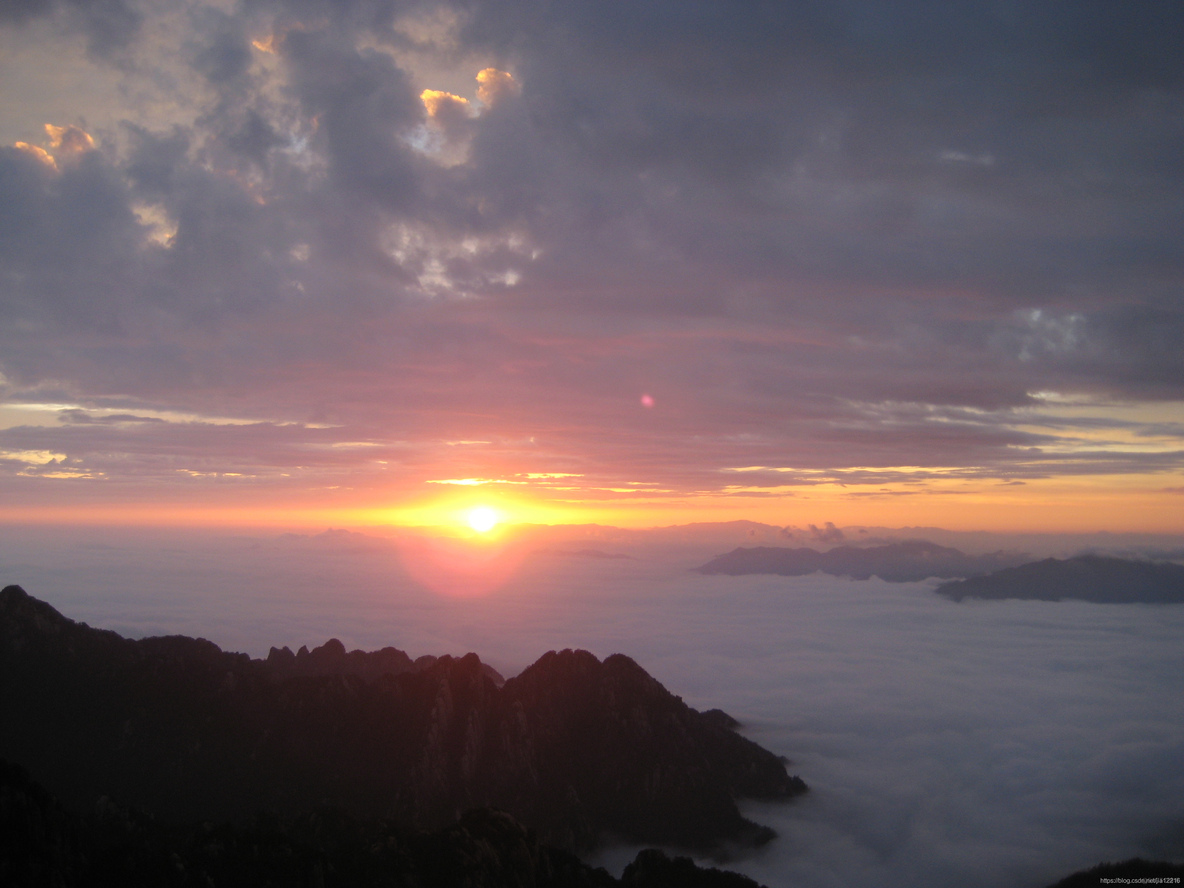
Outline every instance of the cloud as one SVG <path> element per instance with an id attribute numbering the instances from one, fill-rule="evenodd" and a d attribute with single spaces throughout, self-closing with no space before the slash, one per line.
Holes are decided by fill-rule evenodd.
<path id="1" fill-rule="evenodd" d="M 743 16 L 712 4 L 576 5 L 426 3 L 409 12 L 371 1 L 267 0 L 241 8 L 184 7 L 174 16 L 119 0 L 88 5 L 48 2 L 6 7 L 5 39 L 91 41 L 63 69 L 114 84 L 110 99 L 81 109 L 48 75 L 31 102 L 54 104 L 48 140 L 25 128 L 0 151 L 1 372 L 24 392 L 52 382 L 83 407 L 131 397 L 140 405 L 261 419 L 278 428 L 331 422 L 343 441 L 412 442 L 415 479 L 510 477 L 542 470 L 579 475 L 591 495 L 639 481 L 676 494 L 781 495 L 817 483 L 873 485 L 1180 471 L 1184 320 L 1179 310 L 1181 171 L 1174 159 L 1184 91 L 1173 57 L 1177 14 L 1090 3 L 1076 11 L 935 4 L 919 13 L 880 5 L 757 4 Z M 450 452 L 450 440 L 495 440 L 498 465 Z M 1091 417 L 1050 408 L 1039 392 L 1095 404 Z M 260 472 L 286 472 L 290 459 L 267 449 Z M 727 468 L 761 466 L 738 490 Z M 635 410 L 639 391 L 653 398 L 653 410 Z M 255 456 L 227 454 L 229 472 Z"/>
<path id="2" fill-rule="evenodd" d="M 94 140 L 88 133 L 76 126 L 58 126 L 46 123 L 44 127 L 47 138 L 48 149 L 20 141 L 14 143 L 15 148 L 35 158 L 45 166 L 55 172 L 59 172 L 59 161 L 67 163 L 94 149 Z"/>
<path id="3" fill-rule="evenodd" d="M 193 17 L 197 31 L 201 35 L 193 49 L 193 67 L 205 77 L 216 87 L 224 86 L 244 77 L 252 63 L 251 46 L 246 33 L 245 24 L 241 19 L 209 7 L 197 9 Z"/>
<path id="4" fill-rule="evenodd" d="M 425 89 L 421 94 L 421 99 L 424 104 L 429 118 L 443 122 L 458 122 L 469 117 L 470 113 L 468 100 L 444 91 Z"/>
<path id="5" fill-rule="evenodd" d="M 63 127 L 46 124 L 46 132 L 50 140 L 50 146 L 55 155 L 74 155 L 81 154 L 94 149 L 94 140 L 90 135 L 78 127 L 72 125 Z"/>
<path id="6" fill-rule="evenodd" d="M 686 569 L 745 540 L 753 528 L 683 527 L 645 533 L 599 527 L 542 529 L 521 548 L 627 554 L 630 558 L 559 558 L 508 551 L 473 560 L 510 568 L 483 596 L 459 599 L 431 592 L 431 565 L 405 563 L 412 553 L 431 553 L 423 540 L 338 533 L 247 537 L 192 531 L 33 528 L 11 527 L 0 542 L 0 564 L 6 577 L 76 619 L 131 635 L 186 633 L 262 657 L 271 645 L 313 646 L 337 636 L 350 648 L 399 647 L 414 655 L 475 652 L 508 676 L 549 650 L 583 646 L 599 656 L 625 652 L 693 707 L 723 709 L 741 721 L 749 738 L 791 759 L 812 793 L 790 806 L 754 806 L 750 815 L 781 834 L 764 852 L 728 863 L 773 888 L 844 884 L 1043 885 L 1101 859 L 1179 856 L 1184 737 L 1177 716 L 1182 610 L 1076 603 L 1007 602 L 957 606 L 933 594 L 932 586 L 828 578 L 702 577 Z M 1000 549 L 1001 541 L 983 538 L 976 552 Z M 1150 542 L 1110 536 L 1119 547 Z M 460 571 L 464 565 L 436 564 L 437 572 Z M 1014 544 L 1048 545 L 1039 535 Z M 455 561 L 464 547 L 441 547 Z"/>
<path id="7" fill-rule="evenodd" d="M 479 85 L 477 93 L 479 101 L 490 107 L 507 98 L 517 95 L 520 91 L 516 82 L 510 73 L 490 67 L 483 69 L 476 74 Z"/>
<path id="8" fill-rule="evenodd" d="M 837 543 L 845 540 L 845 534 L 831 522 L 826 522 L 825 527 L 821 530 L 815 524 L 810 524 L 808 528 L 811 536 L 816 541 L 830 543 Z"/>
<path id="9" fill-rule="evenodd" d="M 996 161 L 993 155 L 987 154 L 969 154 L 965 152 L 949 150 L 944 150 L 939 153 L 938 158 L 941 162 L 948 163 L 956 163 L 967 164 L 984 167 L 993 167 Z"/>
<path id="10" fill-rule="evenodd" d="M 55 158 L 47 151 L 39 146 L 29 144 L 29 143 L 18 141 L 13 144 L 16 149 L 25 152 L 44 165 L 53 170 L 57 171 L 57 164 Z"/>
<path id="11" fill-rule="evenodd" d="M 0 7 L 0 24 L 13 23 L 19 25 L 26 24 L 36 19 L 50 16 L 60 10 L 64 11 L 66 20 L 70 26 L 78 29 L 85 35 L 87 52 L 92 58 L 109 61 L 118 58 L 139 35 L 144 16 L 134 3 L 127 0 L 98 0 L 92 3 L 85 0 L 15 0 Z"/>

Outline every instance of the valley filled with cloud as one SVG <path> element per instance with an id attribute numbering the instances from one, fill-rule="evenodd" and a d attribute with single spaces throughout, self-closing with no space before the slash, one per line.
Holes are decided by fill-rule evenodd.
<path id="1" fill-rule="evenodd" d="M 421 565 L 409 570 L 406 541 L 344 532 L 289 537 L 158 533 L 133 542 L 91 530 L 40 543 L 12 534 L 0 548 L 0 569 L 67 616 L 132 637 L 178 633 L 209 638 L 224 648 L 265 657 L 270 646 L 314 647 L 335 636 L 349 649 L 395 646 L 412 655 L 475 652 L 505 675 L 512 676 L 548 650 L 583 647 L 599 657 L 623 651 L 698 710 L 721 708 L 742 722 L 745 735 L 790 761 L 811 792 L 786 804 L 749 803 L 745 813 L 781 834 L 771 845 L 726 862 L 771 888 L 876 885 L 1041 886 L 1104 859 L 1184 857 L 1184 720 L 1179 692 L 1184 611 L 1178 606 L 1016 601 L 955 603 L 933 593 L 938 581 L 899 583 L 824 576 L 705 576 L 691 571 L 711 548 L 734 542 L 734 528 L 678 532 L 558 531 L 529 542 L 495 588 L 478 587 L 449 566 L 449 585 L 432 589 Z M 637 849 L 608 849 L 600 861 L 619 872 Z M 474 555 L 487 566 L 501 556 Z"/>

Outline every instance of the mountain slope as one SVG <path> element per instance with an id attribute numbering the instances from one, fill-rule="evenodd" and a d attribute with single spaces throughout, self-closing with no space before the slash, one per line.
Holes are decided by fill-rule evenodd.
<path id="1" fill-rule="evenodd" d="M 672 883 L 687 888 L 758 888 L 755 882 L 738 874 L 698 868 L 688 858 L 671 859 L 657 850 L 641 851 L 619 881 L 564 851 L 545 845 L 507 813 L 485 808 L 468 811 L 455 822 L 432 832 L 409 830 L 392 823 L 354 819 L 340 811 L 321 808 L 288 820 L 266 815 L 245 824 L 164 824 L 136 811 L 105 802 L 84 816 L 66 810 L 22 768 L 0 761 L 0 884 L 16 886 L 50 885 L 66 888 L 150 885 L 154 888 L 255 888 L 272 885 L 336 888 L 451 888 L 464 885 L 474 888 L 668 888 Z"/>
<path id="2" fill-rule="evenodd" d="M 243 654 L 225 653 L 209 641 L 178 636 L 132 640 L 70 620 L 11 585 L 0 592 L 0 744 L 0 755 L 23 764 L 67 805 L 87 807 L 103 796 L 173 819 L 234 820 L 264 808 L 291 815 L 327 802 L 360 817 L 391 817 L 406 824 L 432 829 L 453 821 L 459 811 L 482 806 L 501 807 L 539 831 L 541 840 L 573 850 L 588 850 L 612 836 L 639 843 L 663 843 L 705 850 L 724 841 L 756 844 L 773 834 L 739 815 L 737 797 L 787 799 L 806 790 L 777 757 L 732 731 L 725 719 L 693 711 L 624 655 L 600 660 L 582 651 L 551 652 L 500 689 L 476 656 L 443 657 L 418 670 L 379 674 L 372 681 L 355 672 L 291 675 Z"/>

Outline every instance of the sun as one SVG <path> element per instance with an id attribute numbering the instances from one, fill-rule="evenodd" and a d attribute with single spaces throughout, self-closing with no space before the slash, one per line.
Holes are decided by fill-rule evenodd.
<path id="1" fill-rule="evenodd" d="M 467 519 L 469 526 L 475 531 L 483 534 L 488 532 L 494 528 L 499 522 L 499 516 L 493 509 L 485 506 L 480 506 L 472 509 L 468 512 Z"/>

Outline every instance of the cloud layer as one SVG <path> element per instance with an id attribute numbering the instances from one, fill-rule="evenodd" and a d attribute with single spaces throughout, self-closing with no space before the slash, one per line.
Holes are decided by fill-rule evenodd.
<path id="1" fill-rule="evenodd" d="M 182 632 L 262 657 L 271 645 L 319 645 L 331 636 L 364 650 L 393 645 L 414 655 L 476 652 L 506 675 L 513 675 L 547 650 L 581 646 L 602 657 L 624 651 L 693 707 L 728 710 L 757 742 L 789 758 L 813 791 L 797 803 L 752 812 L 782 834 L 765 852 L 731 864 L 774 888 L 871 884 L 1038 888 L 1103 859 L 1184 857 L 1184 726 L 1180 698 L 1182 608 L 1060 602 L 952 602 L 933 593 L 933 584 L 843 580 L 827 577 L 705 577 L 689 570 L 731 542 L 728 529 L 684 528 L 663 533 L 633 534 L 555 529 L 533 542 L 495 587 L 450 595 L 440 565 L 424 564 L 422 547 L 344 532 L 307 536 L 235 538 L 202 533 L 13 531 L 0 544 L 0 582 L 17 582 L 70 617 L 133 636 Z M 571 557 L 589 549 L 633 558 Z"/>
<path id="2" fill-rule="evenodd" d="M 0 114 L 0 393 L 9 407 L 61 408 L 53 422 L 32 423 L 18 408 L 0 424 L 0 484 L 16 498 L 71 500 L 85 484 L 168 482 L 182 499 L 195 478 L 243 478 L 260 498 L 276 489 L 381 488 L 388 497 L 424 495 L 427 480 L 564 473 L 569 483 L 531 483 L 540 497 L 596 499 L 642 484 L 650 497 L 786 495 L 824 482 L 866 492 L 982 488 L 1002 482 L 1131 475 L 1178 488 L 1184 455 L 1184 315 L 1181 306 L 1184 85 L 1174 58 L 1184 19 L 1175 3 L 1004 8 L 993 4 L 754 4 L 742 14 L 721 4 L 245 0 L 227 3 L 41 0 L 6 6 L 0 32 L 12 60 L 0 75 L 16 86 Z M 22 458 L 29 453 L 57 453 L 51 465 Z"/>

